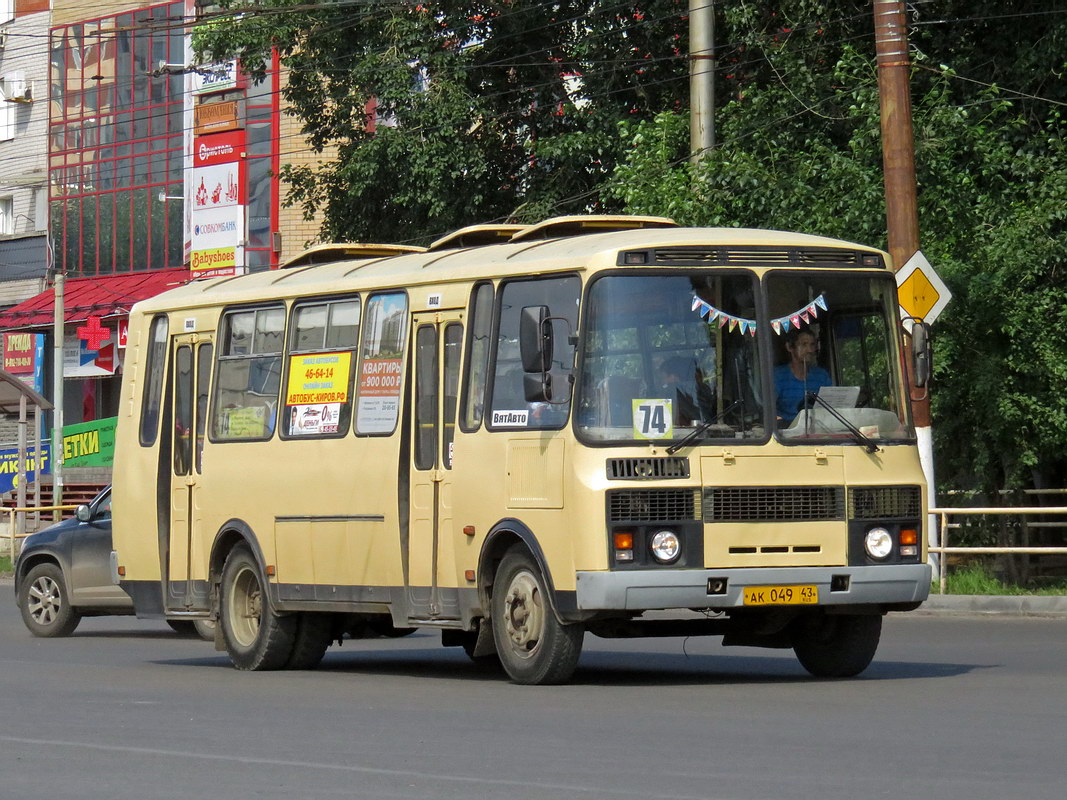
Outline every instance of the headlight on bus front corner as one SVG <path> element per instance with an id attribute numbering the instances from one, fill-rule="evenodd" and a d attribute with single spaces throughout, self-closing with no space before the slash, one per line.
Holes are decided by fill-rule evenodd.
<path id="1" fill-rule="evenodd" d="M 893 540 L 891 535 L 887 529 L 883 527 L 876 527 L 867 531 L 864 540 L 865 550 L 870 557 L 879 560 L 883 560 L 887 558 L 892 551 L 893 545 Z"/>
<path id="2" fill-rule="evenodd" d="M 681 543 L 676 532 L 669 530 L 661 530 L 653 535 L 650 540 L 650 550 L 654 558 L 660 563 L 667 564 L 672 563 L 679 558 L 681 550 Z"/>

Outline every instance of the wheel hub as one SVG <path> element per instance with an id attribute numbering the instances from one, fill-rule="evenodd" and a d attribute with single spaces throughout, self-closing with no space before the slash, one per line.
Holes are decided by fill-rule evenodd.
<path id="1" fill-rule="evenodd" d="M 508 639 L 516 650 L 523 655 L 531 653 L 539 644 L 542 636 L 544 620 L 544 610 L 538 585 L 533 576 L 525 571 L 515 576 L 507 590 L 504 603 L 505 608 L 504 623 Z"/>

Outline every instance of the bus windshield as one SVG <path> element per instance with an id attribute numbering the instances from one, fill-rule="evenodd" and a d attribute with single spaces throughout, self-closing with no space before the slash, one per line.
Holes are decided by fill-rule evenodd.
<path id="1" fill-rule="evenodd" d="M 896 287 L 891 275 L 850 274 L 839 272 L 774 273 L 765 278 L 774 362 L 775 426 L 782 441 L 823 439 L 844 440 L 859 438 L 886 441 L 911 441 L 914 437 L 905 400 L 898 345 Z"/>
<path id="2" fill-rule="evenodd" d="M 757 282 L 751 273 L 697 272 L 686 274 L 643 274 L 607 275 L 590 286 L 576 424 L 580 437 L 592 441 L 674 440 L 702 426 L 708 439 L 762 439 L 765 435 L 764 391 L 756 321 Z"/>
<path id="3" fill-rule="evenodd" d="M 895 285 L 890 275 L 850 274 L 840 271 L 772 272 L 761 285 L 748 273 L 630 274 L 604 276 L 590 286 L 576 424 L 581 437 L 591 442 L 676 441 L 700 428 L 699 440 L 763 440 L 769 429 L 787 444 L 821 440 L 844 444 L 914 440 L 903 389 L 897 334 Z M 768 317 L 762 326 L 757 319 L 759 292 L 765 292 Z"/>

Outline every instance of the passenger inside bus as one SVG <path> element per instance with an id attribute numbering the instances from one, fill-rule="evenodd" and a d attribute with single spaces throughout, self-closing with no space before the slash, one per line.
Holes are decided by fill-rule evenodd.
<path id="1" fill-rule="evenodd" d="M 681 426 L 688 426 L 700 421 L 709 420 L 714 416 L 714 394 L 704 381 L 703 376 L 693 359 L 680 356 L 665 358 L 660 367 L 660 392 L 663 397 L 672 401 L 674 412 L 674 424 Z"/>
<path id="2" fill-rule="evenodd" d="M 808 393 L 817 392 L 822 386 L 830 386 L 833 382 L 829 373 L 817 363 L 819 349 L 817 336 L 812 329 L 793 329 L 785 335 L 785 344 L 788 360 L 774 369 L 774 381 L 776 396 L 776 413 L 779 426 L 784 427 L 790 424 L 802 408 L 806 407 Z"/>

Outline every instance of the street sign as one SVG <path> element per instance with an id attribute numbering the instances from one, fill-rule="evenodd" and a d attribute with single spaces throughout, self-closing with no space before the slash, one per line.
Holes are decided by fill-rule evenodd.
<path id="1" fill-rule="evenodd" d="M 918 318 L 929 324 L 934 322 L 952 298 L 950 290 L 921 252 L 917 251 L 895 275 L 898 288 L 898 301 L 902 320 L 911 317 Z M 905 321 L 905 325 L 910 331 L 910 322 Z"/>

